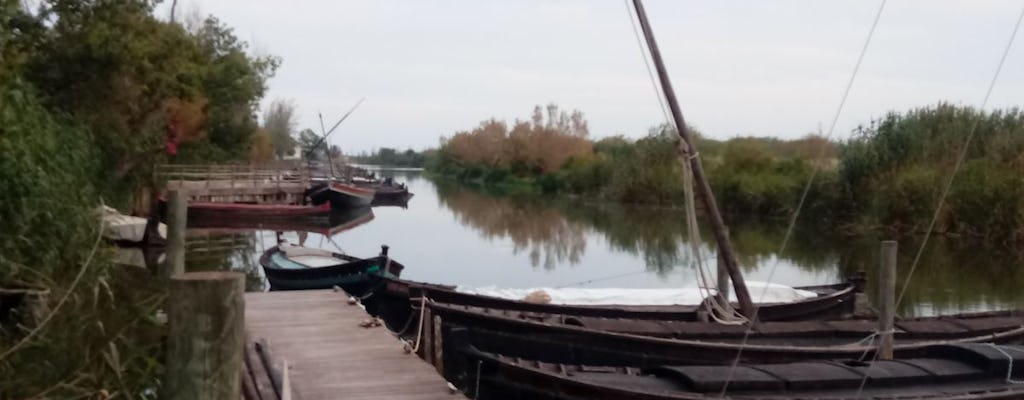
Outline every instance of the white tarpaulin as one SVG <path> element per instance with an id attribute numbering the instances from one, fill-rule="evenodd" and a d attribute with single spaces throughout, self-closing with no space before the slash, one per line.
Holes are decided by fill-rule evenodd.
<path id="1" fill-rule="evenodd" d="M 133 242 L 138 242 L 143 240 L 145 233 L 145 229 L 147 222 L 146 218 L 137 217 L 125 215 L 110 207 L 106 206 L 99 206 L 96 211 L 105 227 L 103 236 L 109 240 Z M 158 232 L 162 238 L 166 238 L 166 225 L 161 223 L 158 227 Z"/>
<path id="2" fill-rule="evenodd" d="M 620 305 L 698 305 L 703 299 L 704 291 L 697 288 L 552 288 L 545 287 L 529 288 L 499 288 L 495 286 L 473 287 L 459 286 L 455 289 L 459 292 L 517 300 L 523 300 L 529 294 L 539 290 L 549 294 L 552 304 L 603 305 L 613 304 Z M 754 301 L 766 303 L 783 302 L 790 302 L 817 296 L 814 292 L 795 289 L 787 286 L 747 280 L 747 286 Z M 730 292 L 730 299 L 735 301 L 735 296 Z M 760 296 L 764 290 L 764 297 Z"/>

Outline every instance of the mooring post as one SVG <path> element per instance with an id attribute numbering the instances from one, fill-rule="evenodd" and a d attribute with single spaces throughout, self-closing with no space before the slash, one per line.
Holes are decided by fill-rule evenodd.
<path id="1" fill-rule="evenodd" d="M 167 194 L 167 226 L 166 257 L 163 277 L 168 278 L 185 272 L 185 237 L 187 225 L 188 192 L 182 189 L 176 190 L 169 190 Z"/>
<path id="2" fill-rule="evenodd" d="M 203 271 L 181 274 L 171 278 L 167 303 L 168 325 L 168 347 L 165 377 L 160 394 L 161 400 L 210 399 L 240 399 L 241 373 L 243 366 L 244 334 L 244 275 L 238 272 L 218 271 Z"/>
<path id="3" fill-rule="evenodd" d="M 893 356 L 894 337 L 895 297 L 897 252 L 897 242 L 892 240 L 882 241 L 881 245 L 878 302 L 879 316 L 879 359 L 886 360 L 891 360 Z"/>

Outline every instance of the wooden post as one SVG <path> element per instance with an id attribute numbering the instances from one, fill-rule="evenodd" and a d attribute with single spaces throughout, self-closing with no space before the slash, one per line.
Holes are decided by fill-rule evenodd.
<path id="1" fill-rule="evenodd" d="M 170 190 L 167 194 L 167 232 L 166 257 L 163 276 L 169 278 L 185 272 L 185 250 L 186 240 L 188 195 L 187 191 L 181 189 L 177 190 Z"/>
<path id="2" fill-rule="evenodd" d="M 717 205 L 715 198 L 705 174 L 695 141 L 686 124 L 684 119 L 651 28 L 642 4 L 640 0 L 633 0 L 634 7 L 660 81 L 661 86 L 672 115 L 680 140 L 686 144 L 689 161 L 694 178 L 695 190 L 699 193 L 711 221 L 719 252 L 729 273 L 743 315 L 750 319 L 752 323 L 756 323 L 756 309 L 751 299 L 742 274 L 739 269 L 731 243 L 725 230 L 725 224 Z"/>
<path id="3" fill-rule="evenodd" d="M 241 371 L 243 367 L 244 329 L 244 275 L 238 272 L 216 271 L 203 271 L 177 275 L 171 279 L 167 304 L 168 324 L 168 342 L 167 367 L 159 398 L 164 400 L 207 399 L 239 399 L 241 394 Z"/>
<path id="4" fill-rule="evenodd" d="M 881 243 L 881 260 L 879 278 L 878 306 L 879 312 L 879 359 L 886 360 L 891 360 L 893 356 L 894 335 L 893 337 L 895 308 L 896 265 L 897 261 L 897 241 L 888 240 Z"/>

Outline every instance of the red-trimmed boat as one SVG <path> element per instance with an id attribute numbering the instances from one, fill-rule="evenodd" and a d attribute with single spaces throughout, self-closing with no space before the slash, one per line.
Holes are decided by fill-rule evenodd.
<path id="1" fill-rule="evenodd" d="M 223 219 L 232 218 L 230 219 L 253 218 L 262 220 L 273 219 L 281 219 L 292 220 L 296 218 L 302 218 L 317 217 L 327 219 L 331 210 L 330 204 L 310 205 L 261 204 L 245 203 L 195 202 L 188 202 L 188 215 L 190 219 L 204 219 L 208 218 Z"/>
<path id="2" fill-rule="evenodd" d="M 374 198 L 375 192 L 373 189 L 365 188 L 361 188 L 354 185 L 337 182 L 324 183 L 316 184 L 307 191 L 307 195 L 314 205 L 319 205 L 329 203 L 332 209 L 339 210 L 370 206 Z"/>

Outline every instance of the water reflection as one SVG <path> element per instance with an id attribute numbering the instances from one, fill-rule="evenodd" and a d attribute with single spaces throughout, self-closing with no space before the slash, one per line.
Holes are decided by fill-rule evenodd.
<path id="1" fill-rule="evenodd" d="M 370 216 L 357 214 L 346 227 L 308 232 L 304 244 L 334 251 L 352 250 L 355 255 L 376 254 L 381 243 L 391 245 L 393 256 L 407 266 L 404 275 L 410 279 L 452 284 L 518 287 L 555 286 L 624 287 L 666 287 L 693 286 L 697 280 L 692 265 L 695 256 L 687 245 L 683 211 L 676 209 L 638 207 L 613 204 L 589 204 L 573 200 L 488 194 L 449 183 L 422 178 L 419 172 L 383 171 L 379 173 L 406 183 L 416 195 L 407 207 L 376 207 Z M 839 282 L 860 270 L 867 272 L 869 293 L 877 270 L 880 237 L 851 238 L 833 233 L 827 224 L 809 220 L 795 228 L 783 254 L 778 252 L 786 233 L 785 221 L 730 220 L 730 232 L 747 280 L 769 281 L 796 286 Z M 1019 255 L 985 249 L 958 241 L 932 238 L 920 261 L 899 312 L 904 315 L 948 314 L 963 311 L 1019 307 L 1023 298 L 1016 286 L 1024 280 L 1024 262 Z M 266 289 L 257 257 L 276 241 L 276 230 L 290 227 L 265 225 L 227 230 L 192 231 L 187 259 L 188 269 L 230 269 L 246 272 L 249 291 Z M 903 285 L 920 242 L 915 239 L 900 242 L 899 285 Z M 699 257 L 706 258 L 713 270 L 715 251 L 710 231 L 702 231 Z M 300 235 L 289 231 L 284 238 L 297 243 Z"/>
<path id="2" fill-rule="evenodd" d="M 551 269 L 561 264 L 578 264 L 588 248 L 587 239 L 603 238 L 611 251 L 629 253 L 643 260 L 648 271 L 664 277 L 693 265 L 694 257 L 687 242 L 683 211 L 679 209 L 642 207 L 613 204 L 587 204 L 576 201 L 547 201 L 536 198 L 511 198 L 456 186 L 446 182 L 436 182 L 439 201 L 465 226 L 476 230 L 485 238 L 509 238 L 516 244 L 512 254 L 528 249 L 535 267 L 542 258 L 544 268 Z M 730 230 L 739 263 L 749 278 L 793 285 L 841 281 L 861 271 L 867 273 L 869 293 L 875 293 L 872 278 L 877 276 L 879 244 L 883 238 L 874 236 L 854 238 L 837 234 L 824 224 L 804 223 L 796 226 L 784 252 L 779 254 L 786 232 L 786 221 L 748 221 L 732 221 Z M 996 251 L 944 238 L 932 238 L 922 255 L 899 310 L 904 315 L 930 315 L 1018 307 L 1024 299 L 1016 285 L 1024 281 L 1024 261 L 1019 254 L 1008 251 Z M 920 237 L 901 241 L 898 268 L 900 290 L 907 283 L 914 258 L 921 243 Z M 701 232 L 700 257 L 714 261 L 715 250 L 710 229 Z M 817 282 L 806 282 L 806 276 L 813 276 Z"/>
<path id="3" fill-rule="evenodd" d="M 566 219 L 559 209 L 545 205 L 538 199 L 517 199 L 486 196 L 469 189 L 450 184 L 437 184 L 436 189 L 439 202 L 456 215 L 460 223 L 477 229 L 484 238 L 491 239 L 498 237 L 510 239 L 514 245 L 513 254 L 527 252 L 532 266 L 550 270 L 562 263 L 578 264 L 586 248 L 586 241 L 584 235 L 586 225 Z"/>

